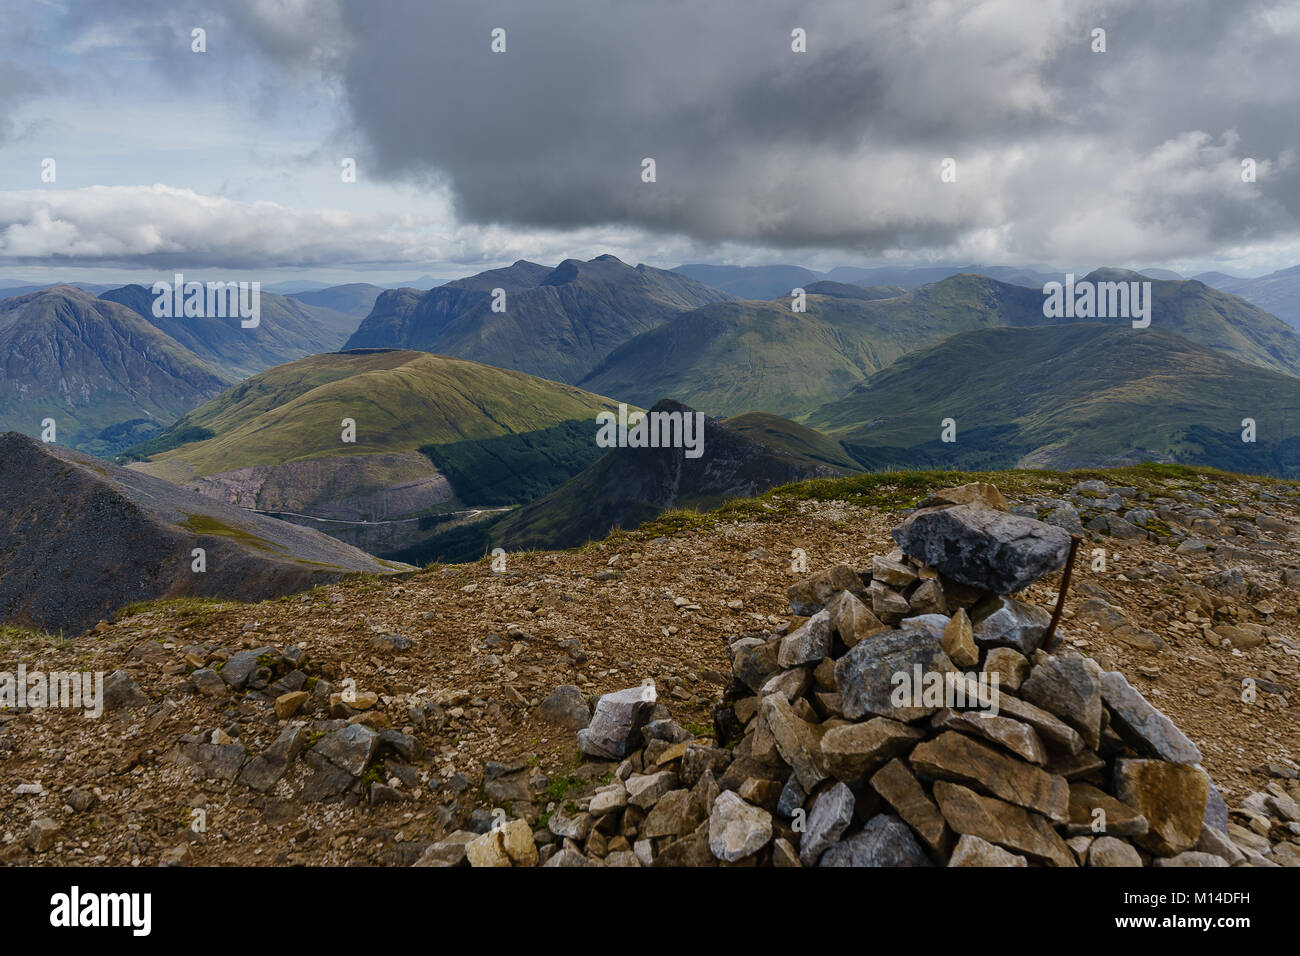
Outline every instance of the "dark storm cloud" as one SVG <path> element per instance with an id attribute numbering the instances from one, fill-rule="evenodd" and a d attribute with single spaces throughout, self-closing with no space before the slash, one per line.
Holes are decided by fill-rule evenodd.
<path id="1" fill-rule="evenodd" d="M 604 0 L 432 3 L 422 0 L 339 0 L 232 3 L 218 19 L 196 4 L 103 1 L 75 8 L 84 21 L 133 22 L 140 42 L 153 42 L 194 22 L 213 22 L 242 70 L 252 50 L 291 76 L 339 85 L 353 129 L 363 143 L 362 176 L 446 186 L 463 222 L 564 229 L 610 224 L 720 242 L 878 253 L 896 251 L 995 257 L 1156 260 L 1209 255 L 1223 246 L 1295 239 L 1300 208 L 1297 46 L 1300 16 L 1291 2 L 1188 0 L 930 2 L 734 0 L 621 4 Z M 1259 162 L 1258 183 L 1241 183 L 1241 158 Z M 944 157 L 957 159 L 958 183 L 939 182 Z M 808 53 L 790 51 L 794 27 L 807 29 Z M 490 52 L 490 30 L 507 31 L 507 53 Z M 658 183 L 641 183 L 642 158 L 657 162 Z M 1107 53 L 1090 51 L 1092 28 L 1106 29 Z"/>

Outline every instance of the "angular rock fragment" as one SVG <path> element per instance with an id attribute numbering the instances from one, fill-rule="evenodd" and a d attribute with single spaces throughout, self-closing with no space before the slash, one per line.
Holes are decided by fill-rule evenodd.
<path id="1" fill-rule="evenodd" d="M 987 745 L 959 733 L 948 731 L 934 739 L 920 744 L 913 749 L 908 762 L 918 774 L 933 779 L 954 781 L 975 786 L 1001 799 L 1038 812 L 1057 822 L 1067 821 L 1069 813 L 1069 785 L 1063 777 L 1051 775 L 1040 768 L 1011 757 Z"/>
<path id="2" fill-rule="evenodd" d="M 854 570 L 847 565 L 841 564 L 822 570 L 788 588 L 788 596 L 794 613 L 803 616 L 810 616 L 823 608 L 832 595 L 839 591 L 849 591 L 865 597 L 862 580 Z"/>
<path id="3" fill-rule="evenodd" d="M 658 701 L 652 687 L 633 687 L 603 695 L 597 702 L 595 713 L 589 725 L 578 732 L 578 745 L 584 754 L 607 759 L 621 759 L 639 744 L 641 739 L 640 729 L 650 718 Z"/>
<path id="4" fill-rule="evenodd" d="M 933 635 L 926 629 L 902 629 L 877 635 L 857 645 L 838 661 L 834 670 L 845 717 L 855 720 L 870 714 L 906 721 L 931 715 L 938 707 L 921 706 L 917 699 L 921 689 L 912 686 L 918 673 L 926 680 L 933 674 L 941 679 L 956 670 Z M 900 693 L 897 699 L 906 703 L 895 705 L 895 691 Z"/>
<path id="5" fill-rule="evenodd" d="M 870 819 L 859 832 L 835 844 L 821 855 L 818 865 L 833 867 L 929 867 L 934 865 L 910 829 L 898 818 L 888 814 L 878 814 Z"/>
<path id="6" fill-rule="evenodd" d="M 1209 792 L 1209 777 L 1200 767 L 1157 760 L 1131 758 L 1120 758 L 1115 761 L 1114 774 L 1115 795 L 1147 819 L 1149 826 L 1147 833 L 1135 837 L 1135 843 L 1158 855 L 1168 856 L 1193 848 L 1200 836 L 1205 808 Z"/>
<path id="7" fill-rule="evenodd" d="M 1076 857 L 1045 817 L 1009 803 L 990 797 L 984 797 L 963 786 L 939 780 L 933 787 L 934 797 L 950 827 L 958 834 L 968 834 L 1055 866 L 1076 866 Z"/>
<path id="8" fill-rule="evenodd" d="M 872 787 L 922 839 L 939 856 L 945 856 L 950 848 L 952 838 L 942 815 L 902 759 L 894 758 L 870 778 Z"/>
<path id="9" fill-rule="evenodd" d="M 1114 671 L 1102 673 L 1100 683 L 1102 699 L 1111 715 L 1111 727 L 1140 754 L 1176 763 L 1200 763 L 1202 758 L 1198 747 L 1176 727 L 1171 720 L 1150 705 L 1140 693 L 1130 685 L 1121 672 Z"/>
<path id="10" fill-rule="evenodd" d="M 955 581 L 1002 595 L 1023 590 L 1043 575 L 1063 567 L 1070 548 L 1070 536 L 1060 529 L 1035 520 L 992 509 L 983 504 L 973 503 L 937 509 L 923 509 L 913 513 L 891 534 L 905 553 Z"/>
<path id="11" fill-rule="evenodd" d="M 1046 611 L 1036 606 L 1011 598 L 990 595 L 974 606 L 971 611 L 975 641 L 982 647 L 1010 647 L 1028 658 L 1040 646 L 1052 616 Z"/>

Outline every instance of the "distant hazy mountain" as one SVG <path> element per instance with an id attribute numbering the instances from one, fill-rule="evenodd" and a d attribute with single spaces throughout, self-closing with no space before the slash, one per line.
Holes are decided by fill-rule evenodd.
<path id="1" fill-rule="evenodd" d="M 378 560 L 319 533 L 213 501 L 168 483 L 115 466 L 107 462 L 10 432 L 0 435 L 0 533 L 0 621 L 75 635 L 132 602 L 187 595 L 256 601 L 333 581 L 352 573 L 382 574 L 411 569 Z M 193 572 L 194 548 L 204 550 L 204 573 Z"/>
<path id="2" fill-rule="evenodd" d="M 681 313 L 707 303 L 729 300 L 733 297 L 679 274 L 642 265 L 634 268 L 607 254 L 587 262 L 570 259 L 551 269 L 521 260 L 512 266 L 448 283 L 421 295 L 410 290 L 393 290 L 380 295 L 372 312 L 347 342 L 347 348 L 408 348 L 451 355 L 564 382 L 576 382 L 619 345 Z M 493 288 L 505 290 L 505 311 L 493 311 Z"/>
<path id="3" fill-rule="evenodd" d="M 40 437 L 43 418 L 54 418 L 58 443 L 99 455 L 112 454 L 151 436 L 189 410 L 213 397 L 231 382 L 231 378 L 123 306 L 69 286 L 58 287 L 0 301 L 0 429 Z"/>
<path id="4" fill-rule="evenodd" d="M 871 468 L 1003 468 L 1017 465 L 1062 468 L 1106 466 L 1150 460 L 1205 464 L 1243 472 L 1300 476 L 1300 379 L 1237 360 L 1156 327 L 1140 330 L 1097 323 L 1076 323 L 1036 328 L 994 328 L 966 332 L 902 358 L 838 400 L 810 414 L 808 424 L 841 441 L 860 463 Z M 1243 418 L 1255 419 L 1259 437 L 1254 445 L 1241 441 Z M 941 442 L 941 421 L 955 419 L 956 442 Z"/>
<path id="5" fill-rule="evenodd" d="M 388 289 L 401 288 L 412 288 L 425 291 L 445 284 L 447 280 L 436 278 L 427 274 L 416 279 L 408 281 L 395 283 L 387 283 L 383 286 Z"/>
<path id="6" fill-rule="evenodd" d="M 320 290 L 330 287 L 329 283 L 313 280 L 287 280 L 279 282 L 263 284 L 262 288 L 264 292 L 270 292 L 282 295 L 287 295 Z"/>
<path id="7" fill-rule="evenodd" d="M 104 284 L 81 282 L 72 282 L 68 283 L 28 283 L 6 286 L 0 286 L 0 298 L 8 298 L 52 288 L 56 285 L 62 285 L 97 294 L 114 287 L 109 284 Z"/>
<path id="8" fill-rule="evenodd" d="M 979 276 L 962 274 L 890 298 L 873 300 L 809 294 L 806 313 L 793 313 L 789 296 L 766 303 L 743 301 L 712 305 L 689 312 L 620 346 L 579 384 L 590 390 L 644 405 L 667 394 L 714 415 L 733 415 L 748 411 L 764 411 L 797 418 L 842 395 L 863 379 L 915 349 L 932 345 L 956 333 L 985 327 L 1030 326 L 1077 321 L 1043 317 L 1043 292 Z M 1152 325 L 1256 365 L 1300 375 L 1300 336 L 1279 320 L 1244 301 L 1194 281 L 1152 281 Z M 1101 269 L 1084 278 L 1093 282 L 1139 280 L 1138 274 Z"/>
<path id="9" fill-rule="evenodd" d="M 1041 288 L 1044 283 L 1060 278 L 1048 270 L 1032 267 L 982 266 L 973 264 L 967 266 L 953 267 L 837 267 L 824 274 L 824 278 L 834 281 L 864 285 L 898 286 L 908 290 L 961 274 L 975 274 L 987 276 L 1003 282 L 1033 288 Z"/>
<path id="10" fill-rule="evenodd" d="M 865 286 L 828 280 L 820 280 L 803 287 L 806 294 L 824 295 L 837 298 L 872 300 L 891 298 L 905 294 L 907 290 L 897 286 Z"/>
<path id="11" fill-rule="evenodd" d="M 263 290 L 260 295 L 260 325 L 250 329 L 242 328 L 239 317 L 217 318 L 158 318 L 153 315 L 154 294 L 142 285 L 129 285 L 103 292 L 100 298 L 122 304 L 193 352 L 236 378 L 242 378 L 270 367 L 312 354 L 338 350 L 357 323 L 356 318 L 330 308 L 324 308 Z"/>
<path id="12" fill-rule="evenodd" d="M 690 264 L 677 267 L 671 271 L 687 276 L 704 284 L 744 299 L 768 300 L 783 295 L 789 295 L 794 288 L 805 287 L 821 278 L 822 274 L 799 266 L 779 265 L 748 267 L 699 264 Z"/>
<path id="13" fill-rule="evenodd" d="M 1277 316 L 1294 328 L 1300 329 L 1300 265 L 1255 278 L 1242 278 L 1214 272 L 1197 275 L 1196 279 L 1223 291 L 1236 295 Z"/>
<path id="14" fill-rule="evenodd" d="M 807 478 L 843 475 L 847 470 L 791 451 L 781 443 L 760 439 L 752 426 L 738 428 L 706 418 L 702 457 L 687 458 L 679 448 L 618 448 L 609 450 L 592 466 L 545 497 L 504 517 L 490 530 L 491 542 L 511 550 L 576 546 L 605 536 L 613 528 L 632 528 L 674 508 L 712 508 L 733 497 L 749 497 L 775 486 Z M 691 409 L 669 400 L 656 404 L 652 411 L 691 413 Z"/>
<path id="15" fill-rule="evenodd" d="M 381 287 L 367 283 L 350 283 L 307 292 L 293 293 L 287 296 L 311 306 L 329 309 L 352 317 L 359 321 L 369 314 L 378 296 L 385 290 Z"/>
<path id="16" fill-rule="evenodd" d="M 131 450 L 128 456 L 149 460 L 132 466 L 248 508 L 350 520 L 393 519 L 465 508 L 504 506 L 535 499 L 586 467 L 602 453 L 595 443 L 596 413 L 616 403 L 570 386 L 459 359 L 413 351 L 357 351 L 314 356 L 261 372 L 185 416 L 158 438 Z M 343 442 L 343 419 L 355 420 L 355 443 Z M 321 524 L 327 534 L 340 530 Z M 414 523 L 402 531 L 419 531 Z"/>

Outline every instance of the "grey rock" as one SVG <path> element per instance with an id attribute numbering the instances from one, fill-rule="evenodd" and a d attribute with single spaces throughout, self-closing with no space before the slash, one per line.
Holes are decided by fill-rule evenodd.
<path id="1" fill-rule="evenodd" d="M 931 715 L 937 708 L 914 706 L 895 707 L 891 699 L 895 686 L 892 676 L 899 673 L 911 676 L 918 665 L 923 673 L 945 674 L 956 670 L 943 652 L 938 639 L 927 628 L 885 631 L 858 644 L 835 664 L 835 680 L 841 696 L 844 716 L 854 721 L 870 714 L 905 721 Z"/>
<path id="2" fill-rule="evenodd" d="M 571 730 L 580 730 L 588 726 L 591 720 L 591 713 L 584 695 L 576 685 L 569 684 L 557 686 L 542 702 L 539 707 L 541 716 Z"/>
<path id="3" fill-rule="evenodd" d="M 757 853 L 772 839 L 772 818 L 768 812 L 745 802 L 734 791 L 725 791 L 718 796 L 708 823 L 709 848 L 715 857 L 725 862 L 734 862 Z"/>
<path id="4" fill-rule="evenodd" d="M 975 605 L 970 612 L 976 642 L 982 647 L 1010 647 L 1027 657 L 1032 657 L 1033 652 L 1041 643 L 1052 616 L 1046 611 L 1034 605 L 1011 598 L 991 595 Z"/>
<path id="5" fill-rule="evenodd" d="M 144 706 L 150 703 L 149 698 L 140 690 L 127 672 L 117 669 L 105 677 L 102 688 L 102 699 L 103 709 L 107 711 Z"/>
<path id="6" fill-rule="evenodd" d="M 379 734 L 363 724 L 356 723 L 328 734 L 317 743 L 311 753 L 328 761 L 353 776 L 358 776 L 362 774 L 375 754 L 379 744 Z"/>
<path id="7" fill-rule="evenodd" d="M 928 867 L 934 865 L 910 829 L 897 817 L 883 813 L 872 817 L 858 833 L 835 844 L 821 855 L 818 865 L 837 867 Z"/>
<path id="8" fill-rule="evenodd" d="M 806 664 L 813 664 L 830 655 L 833 633 L 828 610 L 823 609 L 812 616 L 784 638 L 781 642 L 777 660 L 778 667 L 791 668 Z"/>
<path id="9" fill-rule="evenodd" d="M 190 676 L 196 687 L 201 694 L 213 697 L 222 696 L 227 693 L 227 686 L 218 673 L 210 668 L 201 668 L 194 671 Z"/>
<path id="10" fill-rule="evenodd" d="M 1175 763 L 1201 763 L 1200 749 L 1176 727 L 1172 721 L 1149 704 L 1141 694 L 1129 684 L 1121 672 L 1114 671 L 1101 674 L 1101 697 L 1112 717 L 1111 724 L 1120 737 L 1143 756 L 1151 756 Z"/>
<path id="11" fill-rule="evenodd" d="M 258 648 L 239 651 L 229 657 L 221 671 L 221 678 L 232 688 L 238 690 L 244 687 L 259 665 L 258 659 L 263 657 L 279 659 L 279 652 L 268 646 Z"/>
<path id="12" fill-rule="evenodd" d="M 1086 658 L 1047 655 L 1040 652 L 1035 659 L 1035 666 L 1019 690 L 1021 696 L 1030 702 L 1059 717 L 1079 730 L 1089 748 L 1095 750 L 1099 747 L 1102 717 L 1101 670 L 1096 662 Z"/>
<path id="13" fill-rule="evenodd" d="M 1063 567 L 1070 548 L 1070 537 L 1061 529 L 1033 519 L 998 511 L 981 504 L 967 504 L 939 509 L 923 509 L 914 513 L 892 532 L 892 536 L 906 554 L 937 570 L 942 575 L 960 583 L 1001 594 L 1007 594 L 1022 590 L 1043 575 Z"/>
<path id="14" fill-rule="evenodd" d="M 577 733 L 579 749 L 587 755 L 609 759 L 621 759 L 642 742 L 641 727 L 652 718 L 657 699 L 652 689 L 638 686 L 606 694 L 599 698 L 591 723 Z"/>
<path id="15" fill-rule="evenodd" d="M 806 829 L 799 843 L 799 856 L 802 866 L 812 866 L 829 847 L 837 842 L 852 822 L 855 803 L 854 795 L 847 785 L 841 782 L 818 795 L 806 820 Z"/>

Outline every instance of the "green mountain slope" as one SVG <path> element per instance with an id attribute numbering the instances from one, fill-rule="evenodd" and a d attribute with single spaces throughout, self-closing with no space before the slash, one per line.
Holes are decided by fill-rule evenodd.
<path id="1" fill-rule="evenodd" d="M 902 358 L 843 397 L 809 415 L 808 424 L 840 440 L 859 462 L 870 468 L 897 467 L 938 468 L 1012 464 L 1039 467 L 1109 466 L 1147 459 L 1212 465 L 1250 473 L 1300 475 L 1300 379 L 1244 363 L 1153 327 L 1143 331 L 1095 322 L 1036 328 L 969 331 Z M 1257 421 L 1257 441 L 1251 445 L 1240 441 L 1244 417 Z M 956 442 L 940 441 L 941 420 L 956 420 Z"/>
<path id="2" fill-rule="evenodd" d="M 513 505 L 536 499 L 590 465 L 603 451 L 595 444 L 596 414 L 617 404 L 574 387 L 459 359 L 415 351 L 363 350 L 313 356 L 255 375 L 187 415 L 156 439 L 130 450 L 135 468 L 234 504 L 291 517 L 375 553 L 387 553 L 420 539 L 439 520 L 452 512 Z M 343 441 L 344 419 L 355 420 L 355 444 Z"/>
<path id="3" fill-rule="evenodd" d="M 578 384 L 603 394 L 615 394 L 642 404 L 668 394 L 713 414 L 732 415 L 756 409 L 797 419 L 841 396 L 861 380 L 916 349 L 933 345 L 952 335 L 981 328 L 1035 326 L 1082 321 L 1044 317 L 1042 291 L 965 273 L 886 299 L 846 298 L 838 282 L 830 287 L 838 296 L 808 294 L 805 313 L 793 313 L 789 296 L 769 302 L 731 302 L 705 307 L 685 314 L 622 345 Z M 1152 328 L 1173 332 L 1237 359 L 1278 371 L 1300 374 L 1300 337 L 1283 322 L 1246 302 L 1194 281 L 1152 281 Z M 1138 274 L 1101 270 L 1086 277 L 1091 281 L 1142 279 Z M 1117 327 L 1131 329 L 1131 318 L 1106 320 Z"/>
<path id="4" fill-rule="evenodd" d="M 840 476 L 848 471 L 754 438 L 753 433 L 705 418 L 703 455 L 688 459 L 680 448 L 614 448 L 606 452 L 598 461 L 547 496 L 500 518 L 491 528 L 476 528 L 476 534 L 432 542 L 418 552 L 398 552 L 397 559 L 419 563 L 447 553 L 450 545 L 459 548 L 458 557 L 480 556 L 489 545 L 500 545 L 510 550 L 569 547 L 604 537 L 613 527 L 632 528 L 672 508 L 712 508 L 731 498 L 752 496 L 775 486 L 804 478 Z M 657 403 L 651 411 L 691 413 L 690 409 L 674 401 Z"/>
<path id="5" fill-rule="evenodd" d="M 752 440 L 764 444 L 773 449 L 803 459 L 823 462 L 831 466 L 849 471 L 860 470 L 859 466 L 838 441 L 811 428 L 770 413 L 751 412 L 723 420 L 723 425 Z"/>
<path id="6" fill-rule="evenodd" d="M 687 310 L 731 297 L 684 276 L 645 266 L 632 267 L 607 254 L 587 262 L 569 259 L 541 275 L 542 267 L 522 261 L 511 267 L 442 286 L 423 294 L 401 289 L 381 295 L 371 313 L 348 342 L 347 348 L 372 347 L 421 349 L 521 371 L 557 381 L 577 382 L 615 347 Z M 506 289 L 505 312 L 493 312 L 492 288 Z"/>
<path id="7" fill-rule="evenodd" d="M 958 276 L 893 298 L 876 300 L 808 295 L 805 313 L 792 312 L 789 296 L 769 302 L 734 302 L 709 306 L 687 313 L 615 350 L 594 372 L 581 381 L 582 387 L 619 395 L 641 404 L 667 394 L 715 415 L 733 415 L 756 410 L 796 418 L 843 394 L 867 376 L 914 349 L 932 344 L 960 331 L 992 325 L 1041 322 L 1041 293 L 975 276 Z"/>
<path id="8" fill-rule="evenodd" d="M 261 464 L 275 464 L 307 458 L 417 450 L 423 445 L 452 443 L 534 431 L 573 419 L 593 422 L 596 412 L 616 403 L 574 387 L 468 361 L 420 352 L 388 350 L 344 352 L 313 356 L 266 371 L 243 382 L 180 419 L 163 437 L 183 436 L 188 428 L 212 431 L 212 437 L 180 445 L 151 456 L 160 460 L 184 460 L 200 474 Z M 355 419 L 357 440 L 354 444 L 341 443 L 341 420 Z"/>
<path id="9" fill-rule="evenodd" d="M 131 309 L 152 325 L 210 363 L 226 371 L 234 378 L 241 378 L 307 355 L 337 350 L 357 324 L 356 318 L 331 309 L 309 305 L 296 299 L 261 291 L 260 296 L 260 323 L 256 328 L 244 329 L 238 317 L 192 317 L 160 318 L 153 315 L 154 294 L 142 285 L 129 285 L 102 293 L 100 298 L 119 303 Z"/>
<path id="10" fill-rule="evenodd" d="M 56 287 L 0 301 L 0 431 L 12 430 L 39 438 L 45 417 L 55 419 L 57 443 L 98 455 L 110 455 L 151 436 L 229 385 L 233 380 L 123 306 L 69 286 Z"/>

